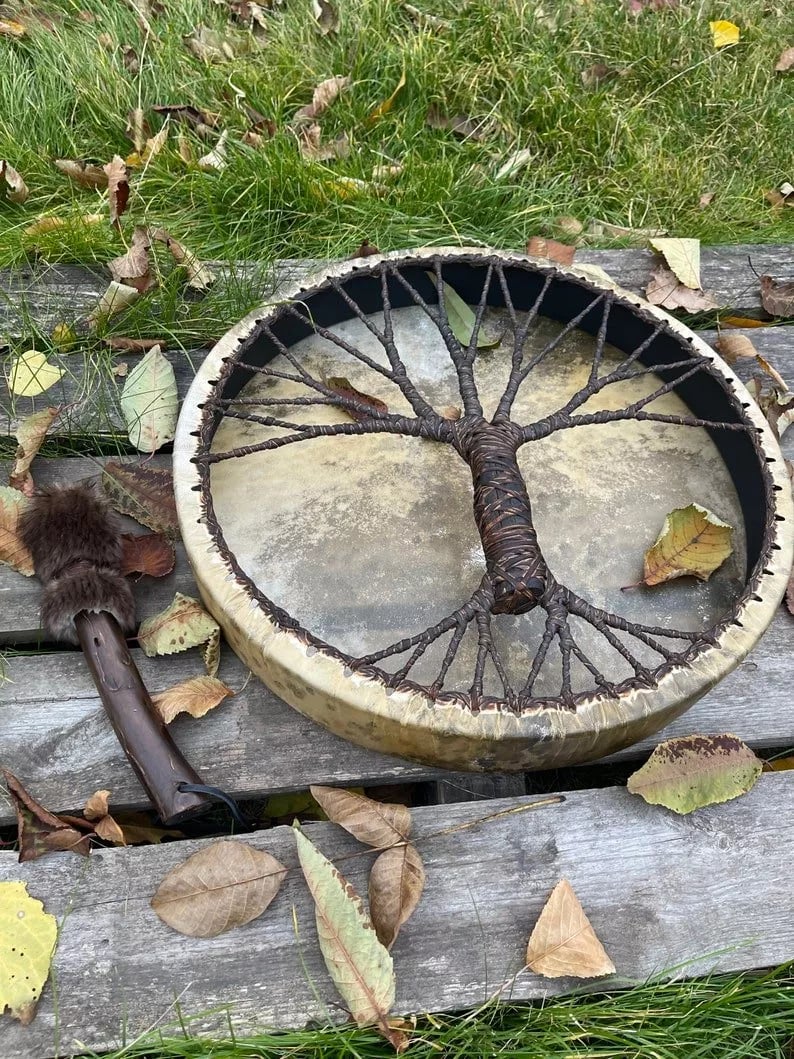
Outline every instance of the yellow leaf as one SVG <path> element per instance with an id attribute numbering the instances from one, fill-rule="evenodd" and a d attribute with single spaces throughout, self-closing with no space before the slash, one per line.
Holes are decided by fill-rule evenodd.
<path id="1" fill-rule="evenodd" d="M 179 683 L 167 690 L 152 696 L 152 701 L 167 725 L 180 713 L 186 712 L 195 718 L 201 717 L 222 702 L 225 698 L 235 693 L 221 681 L 212 676 L 199 676 Z"/>
<path id="2" fill-rule="evenodd" d="M 740 30 L 738 26 L 730 21 L 722 20 L 717 20 L 709 23 L 713 38 L 713 46 L 718 49 L 738 43 L 740 36 Z"/>
<path id="3" fill-rule="evenodd" d="M 138 634 L 138 643 L 148 657 L 173 654 L 198 646 L 206 642 L 218 627 L 217 623 L 204 609 L 198 600 L 177 592 L 171 604 L 164 610 L 142 622 Z"/>
<path id="4" fill-rule="evenodd" d="M 27 31 L 25 24 L 15 20 L 10 19 L 8 20 L 0 20 L 0 36 L 7 36 L 17 38 L 24 37 Z"/>
<path id="5" fill-rule="evenodd" d="M 26 1025 L 32 1021 L 41 992 L 48 978 L 57 937 L 57 925 L 55 917 L 44 911 L 43 903 L 27 894 L 27 883 L 14 881 L 0 882 L 0 1016 L 8 1008 L 10 1015 Z"/>
<path id="6" fill-rule="evenodd" d="M 691 504 L 684 508 L 676 509 L 667 516 L 657 542 L 645 553 L 643 583 L 652 586 L 684 575 L 692 575 L 704 581 L 733 553 L 731 539 L 733 528 L 706 509 L 697 504 Z"/>
<path id="7" fill-rule="evenodd" d="M 700 243 L 698 239 L 664 238 L 651 238 L 650 243 L 653 248 L 663 255 L 667 264 L 680 282 L 691 289 L 697 290 L 701 288 L 700 271 Z"/>
<path id="8" fill-rule="evenodd" d="M 9 391 L 16 396 L 29 397 L 38 396 L 54 385 L 64 374 L 61 369 L 49 363 L 45 354 L 32 349 L 22 354 L 13 361 L 8 378 Z"/>
<path id="9" fill-rule="evenodd" d="M 615 967 L 598 938 L 569 882 L 563 878 L 555 887 L 542 911 L 529 939 L 526 958 L 527 966 L 536 973 L 548 978 L 565 977 L 592 978 L 614 973 Z"/>
<path id="10" fill-rule="evenodd" d="M 406 73 L 404 68 L 397 85 L 389 97 L 379 104 L 370 114 L 367 119 L 367 124 L 374 124 L 391 110 L 398 95 L 406 84 Z"/>

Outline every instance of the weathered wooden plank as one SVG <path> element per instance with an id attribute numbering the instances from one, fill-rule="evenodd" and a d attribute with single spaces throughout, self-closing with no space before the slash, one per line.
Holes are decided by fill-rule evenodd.
<path id="1" fill-rule="evenodd" d="M 428 799 L 434 804 L 448 804 L 497 798 L 516 797 L 526 794 L 527 785 L 524 773 L 504 774 L 495 773 L 491 774 L 459 773 L 451 772 L 443 775 L 432 784 L 432 796 Z"/>
<path id="2" fill-rule="evenodd" d="M 749 795 L 684 818 L 646 804 L 619 788 L 574 792 L 558 803 L 485 821 L 486 814 L 545 799 L 514 799 L 414 809 L 414 836 L 426 866 L 427 882 L 422 901 L 394 944 L 398 1013 L 450 1010 L 478 1006 L 498 993 L 513 1000 L 553 996 L 583 985 L 569 979 L 544 980 L 522 969 L 528 935 L 552 887 L 563 877 L 570 881 L 618 970 L 613 983 L 620 987 L 669 970 L 673 977 L 778 964 L 794 957 L 794 921 L 790 914 L 790 865 L 794 856 L 794 773 L 764 776 Z M 31 1059 L 122 1046 L 153 1026 L 174 1033 L 176 1004 L 195 1035 L 248 1035 L 258 1028 L 302 1027 L 311 1019 L 327 1024 L 344 1018 L 318 951 L 313 910 L 299 871 L 289 827 L 246 836 L 246 842 L 268 850 L 291 869 L 283 888 L 262 919 L 211 940 L 190 940 L 169 930 L 153 914 L 148 902 L 165 873 L 208 841 L 94 853 L 87 863 L 65 854 L 18 866 L 13 853 L 0 854 L 0 879 L 20 879 L 63 922 L 55 962 L 57 978 L 57 1030 L 51 986 L 47 986 L 35 1021 L 27 1029 L 6 1019 L 0 1025 L 0 1053 L 7 1059 Z M 332 824 L 309 824 L 305 831 L 363 893 L 373 855 Z M 473 827 L 444 834 L 445 829 L 480 820 Z"/>

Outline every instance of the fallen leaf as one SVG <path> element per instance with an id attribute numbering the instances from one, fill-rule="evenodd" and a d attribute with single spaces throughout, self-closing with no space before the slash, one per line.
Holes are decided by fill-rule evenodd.
<path id="1" fill-rule="evenodd" d="M 794 207 L 794 186 L 790 183 L 786 181 L 777 188 L 766 192 L 764 197 L 769 204 L 775 208 L 783 206 Z"/>
<path id="2" fill-rule="evenodd" d="M 125 69 L 130 75 L 134 76 L 138 74 L 140 70 L 140 60 L 137 52 L 133 46 L 129 44 L 122 44 L 121 49 L 122 61 Z"/>
<path id="3" fill-rule="evenodd" d="M 337 868 L 321 854 L 299 828 L 295 826 L 294 831 L 302 870 L 315 904 L 317 930 L 321 951 L 333 982 L 359 1026 L 376 1026 L 379 1032 L 401 1050 L 388 1023 L 388 1013 L 394 1001 L 396 984 L 392 957 L 379 940 L 361 899 Z"/>
<path id="4" fill-rule="evenodd" d="M 84 815 L 88 821 L 96 821 L 109 814 L 109 797 L 112 791 L 105 789 L 97 791 L 86 800 L 83 810 Z"/>
<path id="5" fill-rule="evenodd" d="M 101 164 L 91 162 L 85 160 L 55 159 L 54 166 L 76 183 L 84 187 L 94 189 L 107 187 L 109 178 L 107 173 Z"/>
<path id="6" fill-rule="evenodd" d="M 405 86 L 406 82 L 406 73 L 404 68 L 399 80 L 395 88 L 391 94 L 376 107 L 372 110 L 367 119 L 367 123 L 371 125 L 374 124 L 387 114 L 392 108 L 397 97 Z"/>
<path id="7" fill-rule="evenodd" d="M 85 214 L 67 218 L 49 215 L 38 218 L 35 222 L 23 230 L 23 235 L 31 239 L 62 228 L 72 228 L 86 225 L 101 224 L 105 218 L 100 214 Z"/>
<path id="8" fill-rule="evenodd" d="M 760 279 L 761 301 L 764 309 L 771 315 L 777 317 L 794 317 L 794 281 L 779 281 L 768 275 L 762 275 Z"/>
<path id="9" fill-rule="evenodd" d="M 165 338 L 150 339 L 140 338 L 130 338 L 118 336 L 107 336 L 102 339 L 104 345 L 113 350 L 138 353 L 147 351 L 157 346 L 164 348 L 169 340 Z"/>
<path id="10" fill-rule="evenodd" d="M 133 367 L 126 380 L 118 402 L 126 424 L 130 441 L 135 448 L 142 452 L 153 453 L 175 437 L 178 408 L 177 384 L 173 367 L 162 353 L 159 346 L 155 346 Z"/>
<path id="11" fill-rule="evenodd" d="M 66 353 L 70 352 L 77 343 L 78 337 L 75 329 L 67 323 L 60 323 L 55 325 L 50 336 L 52 344 L 61 352 Z"/>
<path id="12" fill-rule="evenodd" d="M 101 484 L 113 508 L 120 513 L 131 517 L 147 528 L 176 540 L 180 534 L 173 485 L 173 476 L 170 470 L 152 467 L 145 463 L 141 464 L 133 463 L 122 464 L 111 461 L 104 465 Z"/>
<path id="13" fill-rule="evenodd" d="M 451 22 L 432 14 L 425 13 L 413 5 L 408 3 L 403 3 L 401 6 L 403 11 L 410 17 L 413 22 L 421 27 L 441 31 L 451 28 Z"/>
<path id="14" fill-rule="evenodd" d="M 661 533 L 652 547 L 645 553 L 644 564 L 643 584 L 653 586 L 679 577 L 692 575 L 701 580 L 708 580 L 711 575 L 733 552 L 732 540 L 733 528 L 702 506 L 692 503 L 686 507 L 673 510 L 666 517 Z"/>
<path id="15" fill-rule="evenodd" d="M 385 195 L 389 189 L 383 184 L 365 181 L 354 177 L 340 176 L 334 180 L 327 182 L 326 186 L 343 198 L 355 197 L 361 194 Z"/>
<path id="16" fill-rule="evenodd" d="M 494 179 L 498 181 L 513 175 L 531 163 L 535 157 L 535 151 L 529 148 L 524 148 L 517 151 L 508 158 L 500 167 L 495 174 Z"/>
<path id="17" fill-rule="evenodd" d="M 206 172 L 221 172 L 227 167 L 226 152 L 226 143 L 228 139 L 228 131 L 224 129 L 213 149 L 206 154 L 200 157 L 197 162 L 199 169 Z"/>
<path id="18" fill-rule="evenodd" d="M 6 1012 L 26 1026 L 33 1020 L 41 993 L 48 978 L 57 940 L 58 928 L 56 918 L 45 911 L 43 903 L 27 894 L 27 883 L 19 881 L 1 881 L 0 886 L 0 990 L 0 1017 Z"/>
<path id="19" fill-rule="evenodd" d="M 16 204 L 23 204 L 27 199 L 29 195 L 29 189 L 20 175 L 6 160 L 0 159 L 0 180 L 4 181 L 6 186 L 6 199 Z"/>
<path id="20" fill-rule="evenodd" d="M 215 281 L 216 277 L 193 253 L 172 237 L 162 228 L 150 230 L 151 239 L 164 242 L 177 264 L 184 268 L 188 278 L 188 287 L 200 291 L 206 291 Z"/>
<path id="21" fill-rule="evenodd" d="M 701 195 L 699 199 L 698 206 L 702 209 L 706 208 L 711 205 L 715 197 L 716 193 L 714 192 L 706 192 Z"/>
<path id="22" fill-rule="evenodd" d="M 526 252 L 530 256 L 542 258 L 564 265 L 570 265 L 573 261 L 576 250 L 575 246 L 533 235 L 528 242 Z"/>
<path id="23" fill-rule="evenodd" d="M 727 363 L 731 365 L 744 358 L 756 358 L 758 354 L 751 340 L 744 335 L 728 334 L 721 334 L 715 343 L 715 348 Z"/>
<path id="24" fill-rule="evenodd" d="M 291 825 L 296 818 L 316 820 L 326 820 L 328 818 L 309 791 L 290 791 L 268 796 L 260 814 L 262 819 L 266 819 L 273 824 L 280 824 Z"/>
<path id="25" fill-rule="evenodd" d="M 94 824 L 94 834 L 104 841 L 123 846 L 126 842 L 122 829 L 115 819 L 109 813 L 108 801 L 111 791 L 104 789 L 96 792 L 86 801 L 83 812 L 86 819 Z"/>
<path id="26" fill-rule="evenodd" d="M 138 643 L 148 657 L 175 654 L 203 644 L 218 627 L 217 623 L 204 609 L 198 600 L 176 592 L 172 602 L 167 608 L 142 622 L 138 632 Z"/>
<path id="27" fill-rule="evenodd" d="M 112 816 L 106 815 L 95 823 L 94 830 L 94 834 L 103 841 L 111 843 L 115 845 L 124 846 L 127 844 L 125 836 L 122 828 Z"/>
<path id="28" fill-rule="evenodd" d="M 127 253 L 109 262 L 108 268 L 115 282 L 137 289 L 140 293 L 145 293 L 156 285 L 156 279 L 151 275 L 149 258 L 150 240 L 148 229 L 141 227 L 135 227 L 130 248 Z"/>
<path id="29" fill-rule="evenodd" d="M 576 217 L 568 215 L 563 215 L 554 218 L 552 223 L 559 233 L 576 240 L 584 231 L 584 225 Z"/>
<path id="30" fill-rule="evenodd" d="M 321 115 L 336 99 L 343 90 L 349 86 L 351 80 L 349 76 L 335 75 L 319 83 L 314 90 L 311 104 L 301 107 L 293 116 L 293 122 L 312 121 Z"/>
<path id="31" fill-rule="evenodd" d="M 32 495 L 34 483 L 30 470 L 31 465 L 40 448 L 49 429 L 60 414 L 61 407 L 49 407 L 26 417 L 20 421 L 16 431 L 16 437 L 18 444 L 14 465 L 10 473 L 9 482 L 11 487 L 29 496 Z"/>
<path id="32" fill-rule="evenodd" d="M 189 125 L 204 139 L 211 139 L 215 134 L 214 130 L 218 120 L 217 116 L 189 104 L 183 105 L 156 105 L 151 108 L 154 112 L 170 117 L 179 122 Z"/>
<path id="33" fill-rule="evenodd" d="M 663 256 L 668 266 L 674 273 L 680 282 L 693 290 L 701 289 L 700 272 L 700 241 L 696 239 L 666 238 L 654 238 L 650 240 L 651 246 Z"/>
<path id="34" fill-rule="evenodd" d="M 15 396 L 24 397 L 35 397 L 45 392 L 61 379 L 64 373 L 62 369 L 50 363 L 45 354 L 32 349 L 19 355 L 11 362 L 10 369 L 7 379 L 10 392 Z"/>
<path id="35" fill-rule="evenodd" d="M 128 170 L 123 158 L 118 155 L 114 155 L 111 161 L 102 167 L 107 179 L 109 211 L 111 224 L 119 228 L 119 219 L 126 210 L 130 191 L 128 179 Z"/>
<path id="36" fill-rule="evenodd" d="M 195 162 L 195 152 L 191 143 L 185 136 L 179 135 L 177 139 L 178 151 L 179 156 L 185 165 L 192 166 Z"/>
<path id="37" fill-rule="evenodd" d="M 525 962 L 531 971 L 548 978 L 567 977 L 592 978 L 614 973 L 615 968 L 594 930 L 569 882 L 564 878 L 554 888 L 540 915 L 529 940 Z"/>
<path id="38" fill-rule="evenodd" d="M 0 36 L 5 36 L 15 38 L 20 38 L 25 36 L 27 32 L 26 26 L 22 23 L 16 20 L 10 19 L 0 19 Z"/>
<path id="39" fill-rule="evenodd" d="M 640 795 L 648 804 L 661 805 L 679 814 L 687 814 L 698 808 L 725 802 L 748 792 L 754 785 L 762 771 L 762 762 L 738 737 L 730 733 L 709 736 L 694 735 L 667 740 L 656 747 L 647 762 L 629 777 L 626 787 L 630 793 Z"/>
<path id="40" fill-rule="evenodd" d="M 594 89 L 612 81 L 623 74 L 625 72 L 618 68 L 609 66 L 603 63 L 596 63 L 582 71 L 580 75 L 583 86 L 588 89 Z"/>
<path id="41" fill-rule="evenodd" d="M 794 421 L 794 393 L 785 386 L 776 386 L 766 389 L 764 377 L 756 375 L 746 384 L 748 389 L 766 418 L 776 439 L 780 440 L 788 428 Z M 769 375 L 774 370 L 760 356 L 756 358 Z M 781 378 L 775 371 L 774 376 Z"/>
<path id="42" fill-rule="evenodd" d="M 32 556 L 21 540 L 19 521 L 28 504 L 28 497 L 18 490 L 9 486 L 0 486 L 0 563 L 8 566 L 25 576 L 33 576 L 35 571 Z"/>
<path id="43" fill-rule="evenodd" d="M 74 852 L 83 856 L 90 855 L 90 836 L 82 834 L 73 827 L 48 811 L 31 797 L 16 777 L 4 769 L 3 774 L 16 811 L 18 825 L 19 859 L 20 863 L 36 859 L 50 852 Z"/>
<path id="44" fill-rule="evenodd" d="M 372 867 L 369 880 L 369 904 L 372 921 L 378 938 L 387 949 L 391 948 L 402 926 L 412 914 L 420 899 L 425 883 L 425 874 L 421 858 L 413 845 L 407 843 L 398 847 L 387 849 L 379 855 Z"/>
<path id="45" fill-rule="evenodd" d="M 631 245 L 642 246 L 648 239 L 662 237 L 666 234 L 664 230 L 645 228 L 634 228 L 617 225 L 603 220 L 591 219 L 588 225 L 586 234 L 596 238 L 605 238 L 619 240 L 627 242 Z"/>
<path id="46" fill-rule="evenodd" d="M 475 314 L 471 308 L 457 293 L 449 284 L 443 282 L 443 290 L 446 313 L 450 326 L 457 341 L 465 348 L 470 344 L 474 332 L 475 322 Z M 502 336 L 494 337 L 485 333 L 485 329 L 481 327 L 477 337 L 477 348 L 481 350 L 491 349 L 499 345 Z M 435 285 L 435 275 L 428 273 L 429 276 Z"/>
<path id="47" fill-rule="evenodd" d="M 773 381 L 780 390 L 784 393 L 789 393 L 786 381 L 774 367 L 764 358 L 758 353 L 756 357 L 757 362 L 762 369 Z"/>
<path id="48" fill-rule="evenodd" d="M 231 0 L 228 6 L 230 12 L 238 22 L 246 25 L 251 32 L 255 34 L 259 31 L 266 31 L 268 27 L 266 10 L 263 6 L 250 0 Z M 270 2 L 267 7 L 273 7 Z"/>
<path id="49" fill-rule="evenodd" d="M 671 311 L 678 308 L 691 313 L 717 310 L 720 306 L 711 293 L 700 290 L 693 290 L 680 282 L 673 271 L 660 264 L 652 274 L 646 289 L 646 298 L 652 304 Z"/>
<path id="50" fill-rule="evenodd" d="M 411 813 L 406 806 L 394 803 L 383 803 L 341 788 L 312 785 L 309 791 L 325 812 L 330 820 L 345 829 L 360 841 L 376 848 L 389 848 L 408 839 L 411 828 Z"/>
<path id="51" fill-rule="evenodd" d="M 343 133 L 328 144 L 322 144 L 322 131 L 318 122 L 299 126 L 296 133 L 300 151 L 303 157 L 313 161 L 328 161 L 334 159 L 347 157 L 350 152 L 350 144 L 348 135 Z"/>
<path id="52" fill-rule="evenodd" d="M 476 141 L 484 140 L 488 132 L 487 122 L 475 120 L 465 115 L 456 115 L 452 117 L 445 117 L 434 103 L 428 110 L 425 122 L 433 129 L 448 131 L 461 138 Z"/>
<path id="53" fill-rule="evenodd" d="M 209 677 L 216 677 L 219 669 L 220 661 L 220 643 L 221 639 L 220 628 L 216 628 L 202 648 L 202 655 L 206 670 Z"/>
<path id="54" fill-rule="evenodd" d="M 168 117 L 157 134 L 152 137 L 147 138 L 140 148 L 136 148 L 136 152 L 126 158 L 125 161 L 128 167 L 135 167 L 147 164 L 160 153 L 167 140 L 169 131 Z"/>
<path id="55" fill-rule="evenodd" d="M 113 367 L 112 372 L 113 375 L 118 378 L 126 378 L 129 370 L 129 364 L 123 361 L 118 363 Z"/>
<path id="56" fill-rule="evenodd" d="M 164 691 L 152 695 L 152 701 L 166 724 L 170 724 L 178 714 L 185 712 L 195 718 L 200 718 L 220 704 L 226 698 L 234 695 L 234 691 L 214 676 L 200 676 L 183 681 Z"/>
<path id="57" fill-rule="evenodd" d="M 382 252 L 378 248 L 367 239 L 365 239 L 355 251 L 350 255 L 351 259 L 361 258 L 378 255 Z"/>
<path id="58" fill-rule="evenodd" d="M 720 317 L 720 326 L 726 328 L 756 328 L 768 326 L 768 321 L 748 317 L 732 316 Z"/>
<path id="59" fill-rule="evenodd" d="M 315 28 L 320 35 L 324 36 L 337 31 L 339 24 L 339 16 L 335 5 L 328 0 L 312 0 L 312 12 L 315 22 Z"/>
<path id="60" fill-rule="evenodd" d="M 138 288 L 112 280 L 94 308 L 87 316 L 88 323 L 93 328 L 105 323 L 108 319 L 123 312 L 139 298 L 141 293 Z"/>
<path id="61" fill-rule="evenodd" d="M 712 32 L 713 46 L 718 49 L 738 43 L 740 36 L 740 28 L 735 24 L 726 20 L 709 21 L 709 26 Z"/>
<path id="62" fill-rule="evenodd" d="M 794 47 L 789 47 L 782 52 L 774 69 L 777 72 L 787 72 L 794 68 Z"/>
<path id="63" fill-rule="evenodd" d="M 182 38 L 185 45 L 200 61 L 210 64 L 224 63 L 236 59 L 232 44 L 222 33 L 201 24 L 193 33 Z"/>
<path id="64" fill-rule="evenodd" d="M 404 168 L 402 164 L 398 163 L 378 165 L 373 167 L 372 174 L 372 180 L 377 182 L 396 178 L 402 173 Z"/>
<path id="65" fill-rule="evenodd" d="M 160 533 L 138 534 L 122 534 L 122 545 L 121 574 L 126 576 L 135 573 L 155 577 L 167 576 L 173 570 L 175 563 L 175 550 L 172 542 Z"/>
<path id="66" fill-rule="evenodd" d="M 213 937 L 254 920 L 263 913 L 276 896 L 288 870 L 270 854 L 238 841 L 219 840 L 189 857 L 166 875 L 151 901 L 151 906 L 159 918 L 175 931 L 190 937 Z"/>
<path id="67" fill-rule="evenodd" d="M 356 389 L 346 377 L 332 377 L 327 380 L 327 386 L 340 396 L 354 400 L 371 408 L 375 411 L 384 413 L 388 411 L 388 405 L 381 400 Z M 366 412 L 344 406 L 341 410 L 358 422 L 370 418 Z"/>

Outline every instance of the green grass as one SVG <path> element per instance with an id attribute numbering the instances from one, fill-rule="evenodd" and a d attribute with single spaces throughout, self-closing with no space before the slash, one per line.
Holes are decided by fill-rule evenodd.
<path id="1" fill-rule="evenodd" d="M 628 991 L 602 996 L 574 996 L 535 1005 L 492 1004 L 469 1014 L 419 1018 L 408 1054 L 413 1059 L 668 1059 L 791 1059 L 794 1036 L 794 983 L 791 965 L 763 975 L 716 976 L 712 978 L 667 984 L 651 983 Z M 372 1059 L 382 1059 L 395 1053 L 372 1031 L 349 1028 L 329 1028 L 215 1041 L 194 1039 L 187 1023 L 181 1033 L 170 1036 L 165 1032 L 131 1043 L 107 1059 Z"/>

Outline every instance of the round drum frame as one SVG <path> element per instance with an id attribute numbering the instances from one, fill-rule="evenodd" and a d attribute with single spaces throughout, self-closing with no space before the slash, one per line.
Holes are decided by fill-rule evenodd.
<path id="1" fill-rule="evenodd" d="M 561 269 L 517 254 L 469 249 L 428 249 L 370 257 L 328 267 L 314 280 L 280 294 L 279 302 L 253 311 L 218 342 L 199 369 L 183 406 L 174 447 L 175 489 L 183 538 L 203 600 L 246 665 L 290 705 L 354 743 L 438 766 L 472 770 L 519 770 L 556 767 L 600 757 L 656 732 L 688 708 L 740 662 L 767 628 L 787 586 L 794 548 L 794 509 L 786 467 L 771 429 L 738 378 L 702 339 L 669 315 L 583 269 Z M 478 626 L 485 661 L 491 613 L 521 613 L 540 605 L 547 613 L 542 655 L 557 641 L 562 657 L 563 682 L 558 698 L 535 699 L 530 693 L 497 699 L 477 694 L 477 675 L 469 695 L 413 684 L 405 671 L 394 673 L 378 667 L 384 652 L 356 660 L 318 639 L 264 594 L 245 573 L 226 542 L 214 511 L 211 487 L 212 442 L 218 421 L 252 373 L 289 348 L 279 336 L 280 322 L 299 323 L 306 335 L 358 314 L 366 299 L 349 297 L 348 290 L 370 290 L 374 279 L 383 298 L 402 298 L 436 316 L 458 372 L 464 414 L 458 422 L 409 428 L 454 445 L 472 467 L 476 513 L 488 566 L 481 588 L 455 617 Z M 733 609 L 712 628 L 689 634 L 632 623 L 594 608 L 554 581 L 533 538 L 530 510 L 523 481 L 499 492 L 505 474 L 511 478 L 509 448 L 579 422 L 610 422 L 610 411 L 583 415 L 573 407 L 561 413 L 569 419 L 520 428 L 498 414 L 485 428 L 467 381 L 466 359 L 473 363 L 478 332 L 487 304 L 508 310 L 519 333 L 517 310 L 558 318 L 597 337 L 593 383 L 605 341 L 626 352 L 628 364 L 653 369 L 666 391 L 680 393 L 693 413 L 692 418 L 662 417 L 636 409 L 633 416 L 704 427 L 746 477 L 739 492 L 747 530 L 749 574 Z M 568 614 L 576 614 L 619 642 L 618 631 L 659 646 L 658 636 L 680 636 L 680 650 L 658 650 L 663 662 L 652 671 L 634 663 L 634 677 L 613 685 L 588 665 L 596 686 L 586 693 L 573 693 L 564 672 L 579 649 L 566 631 Z M 467 350 L 446 332 L 442 274 L 460 291 L 468 274 L 486 274 L 468 300 L 477 306 L 474 336 Z M 346 432 L 376 431 L 378 414 L 347 400 L 357 419 Z M 494 510 L 524 547 L 506 549 L 493 533 Z M 399 277 L 410 268 L 431 274 L 424 295 Z M 497 456 L 507 461 L 497 475 L 491 473 L 495 426 L 500 429 Z M 514 347 L 514 378 L 523 379 L 523 338 Z M 420 636 L 396 645 L 409 654 L 423 650 Z M 423 409 L 402 389 L 413 405 L 419 423 Z"/>

